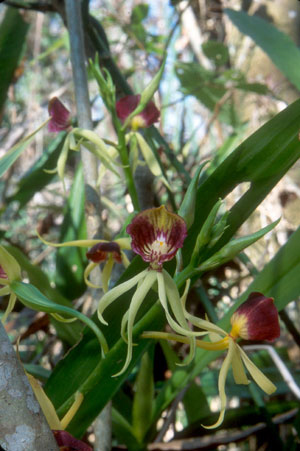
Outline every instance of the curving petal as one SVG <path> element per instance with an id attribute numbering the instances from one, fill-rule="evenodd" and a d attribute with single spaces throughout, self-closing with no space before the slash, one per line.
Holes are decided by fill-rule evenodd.
<path id="1" fill-rule="evenodd" d="M 108 324 L 102 316 L 103 311 L 116 299 L 135 286 L 141 279 L 145 277 L 149 270 L 145 269 L 140 273 L 132 278 L 121 284 L 116 286 L 111 290 L 104 294 L 104 296 L 100 299 L 97 311 L 100 322 L 106 325 Z"/>
<path id="2" fill-rule="evenodd" d="M 114 260 L 112 254 L 109 254 L 109 255 L 108 259 L 103 268 L 102 273 L 102 281 L 103 289 L 104 293 L 108 292 L 108 288 L 109 282 L 111 275 L 114 263 Z"/>
<path id="3" fill-rule="evenodd" d="M 109 242 L 106 240 L 99 239 L 81 240 L 75 240 L 67 242 L 61 243 L 56 243 L 50 242 L 46 240 L 39 234 L 37 230 L 36 229 L 36 233 L 39 239 L 45 244 L 49 246 L 56 247 L 70 247 L 74 246 L 79 247 L 90 247 L 99 243 L 104 243 Z"/>
<path id="4" fill-rule="evenodd" d="M 69 151 L 69 147 L 70 143 L 69 135 L 67 135 L 63 145 L 63 147 L 58 158 L 57 163 L 57 172 L 59 176 L 59 177 L 63 183 L 65 190 L 64 178 L 65 168 L 68 156 Z"/>
<path id="5" fill-rule="evenodd" d="M 236 384 L 240 384 L 247 385 L 251 382 L 247 378 L 240 354 L 238 345 L 234 342 L 233 352 L 232 363 L 232 367 L 234 379 Z M 230 341 L 234 341 L 231 338 Z"/>
<path id="6" fill-rule="evenodd" d="M 226 407 L 226 403 L 227 397 L 226 399 L 225 385 L 228 372 L 232 361 L 234 350 L 234 344 L 233 340 L 229 340 L 229 349 L 221 368 L 219 375 L 218 384 L 219 393 L 221 402 L 221 407 L 219 417 L 217 421 L 213 425 L 209 426 L 201 425 L 207 429 L 211 429 L 216 428 L 222 424 L 224 417 Z"/>
<path id="7" fill-rule="evenodd" d="M 79 318 L 65 318 L 59 314 L 55 313 L 51 313 L 51 316 L 55 319 L 60 322 L 67 323 L 71 323 L 77 320 Z"/>
<path id="8" fill-rule="evenodd" d="M 1 288 L 0 289 L 0 296 L 2 296 L 6 295 L 10 293 L 10 289 L 9 286 L 5 286 Z"/>
<path id="9" fill-rule="evenodd" d="M 136 315 L 140 306 L 144 300 L 147 294 L 153 285 L 156 279 L 156 273 L 153 271 L 149 271 L 143 281 L 137 289 L 131 301 L 130 306 L 128 310 L 128 315 L 126 311 L 127 333 L 127 354 L 126 359 L 124 365 L 120 371 L 114 375 L 115 377 L 125 372 L 129 365 L 132 357 L 133 338 L 132 335 L 133 331 L 133 327 Z"/>
<path id="10" fill-rule="evenodd" d="M 121 249 L 130 250 L 131 250 L 131 239 L 128 237 L 124 237 L 122 238 L 118 238 L 114 240 L 117 244 L 118 243 Z"/>
<path id="11" fill-rule="evenodd" d="M 263 391 L 269 395 L 275 392 L 276 391 L 276 387 L 259 369 L 249 358 L 247 355 L 240 346 L 236 345 L 239 349 L 240 355 L 247 369 L 256 383 Z"/>
<path id="12" fill-rule="evenodd" d="M 1 321 L 4 324 L 8 316 L 11 312 L 13 309 L 17 298 L 15 294 L 13 293 L 11 293 L 9 299 L 8 305 L 2 318 Z"/>
<path id="13" fill-rule="evenodd" d="M 97 289 L 102 287 L 97 285 L 96 285 L 91 282 L 88 278 L 90 274 L 93 270 L 94 269 L 98 266 L 98 263 L 91 262 L 91 263 L 87 264 L 89 265 L 85 268 L 84 275 L 84 280 L 87 286 Z"/>
<path id="14" fill-rule="evenodd" d="M 181 311 L 182 306 L 180 301 L 179 294 L 176 284 L 167 271 L 163 270 L 162 273 L 157 272 L 158 284 L 159 288 L 161 283 L 161 290 L 159 295 L 159 299 L 165 311 L 167 319 L 170 325 L 175 331 L 188 337 L 194 337 L 204 335 L 208 332 L 198 332 L 192 331 L 189 327 L 187 322 L 184 316 Z M 176 321 L 172 318 L 169 309 L 167 299 L 168 299 L 171 309 L 175 317 Z"/>
<path id="15" fill-rule="evenodd" d="M 125 268 L 127 268 L 129 266 L 130 262 L 126 255 L 122 250 L 121 252 L 121 256 L 122 262 Z"/>

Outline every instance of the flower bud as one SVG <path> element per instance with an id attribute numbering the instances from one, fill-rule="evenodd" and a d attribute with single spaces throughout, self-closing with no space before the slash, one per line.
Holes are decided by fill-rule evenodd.
<path id="1" fill-rule="evenodd" d="M 50 122 L 48 124 L 48 128 L 49 132 L 55 132 L 57 133 L 61 131 L 68 130 L 71 124 L 70 117 L 70 112 L 62 103 L 57 97 L 53 97 L 49 102 L 48 107 L 48 111 L 51 118 Z"/>
<path id="2" fill-rule="evenodd" d="M 145 128 L 149 127 L 154 123 L 158 121 L 160 113 L 153 101 L 149 101 L 143 110 L 138 114 L 131 119 L 130 124 L 132 129 L 136 130 L 139 128 Z M 116 109 L 117 115 L 121 122 L 124 123 L 131 113 L 136 109 L 140 102 L 141 95 L 127 95 L 116 102 Z"/>
<path id="3" fill-rule="evenodd" d="M 263 340 L 272 341 L 280 336 L 280 329 L 277 309 L 275 307 L 273 298 L 267 298 L 262 293 L 254 292 L 249 295 L 247 300 L 238 308 L 231 318 L 232 329 L 230 335 L 234 338 L 239 337 L 248 340 L 255 340 L 259 341 Z"/>
<path id="4" fill-rule="evenodd" d="M 122 259 L 120 247 L 118 243 L 111 241 L 113 242 L 102 242 L 95 245 L 86 253 L 87 258 L 95 263 L 100 263 L 107 260 L 109 252 L 110 253 L 111 253 L 114 259 L 117 263 L 122 263 Z"/>

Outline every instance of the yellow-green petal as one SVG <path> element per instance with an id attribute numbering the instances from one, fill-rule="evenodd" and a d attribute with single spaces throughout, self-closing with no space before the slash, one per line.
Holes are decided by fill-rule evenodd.
<path id="1" fill-rule="evenodd" d="M 106 325 L 108 324 L 104 319 L 102 315 L 103 311 L 116 299 L 121 296 L 135 286 L 140 280 L 146 276 L 148 270 L 146 269 L 137 275 L 123 283 L 115 287 L 109 291 L 100 299 L 97 311 L 100 322 Z"/>
<path id="2" fill-rule="evenodd" d="M 133 327 L 136 315 L 141 304 L 144 300 L 147 294 L 153 285 L 156 279 L 156 275 L 154 271 L 149 271 L 143 281 L 137 289 L 132 298 L 128 311 L 127 334 L 127 354 L 125 362 L 123 367 L 118 373 L 114 375 L 115 377 L 125 372 L 129 365 L 132 357 L 133 338 L 132 337 Z"/>
<path id="3" fill-rule="evenodd" d="M 234 379 L 236 384 L 239 384 L 248 385 L 250 382 L 247 377 L 245 371 L 242 361 L 238 345 L 234 343 L 233 352 L 232 363 L 232 367 Z M 231 338 L 230 341 L 234 342 Z"/>
<path id="4" fill-rule="evenodd" d="M 64 430 L 54 408 L 53 404 L 44 391 L 38 380 L 36 380 L 33 376 L 26 372 L 29 381 L 33 391 L 39 403 L 50 428 L 53 430 Z"/>
<path id="5" fill-rule="evenodd" d="M 65 140 L 63 146 L 62 150 L 57 161 L 57 171 L 60 179 L 62 180 L 62 181 L 64 185 L 64 175 L 66 163 L 68 157 L 69 149 L 69 135 L 67 135 Z"/>
<path id="6" fill-rule="evenodd" d="M 86 268 L 85 267 L 84 276 L 84 280 L 87 286 L 97 289 L 102 287 L 97 285 L 96 285 L 91 282 L 88 278 L 90 274 L 93 270 L 94 269 L 99 265 L 98 263 L 90 262 Z"/>
<path id="7" fill-rule="evenodd" d="M 20 266 L 15 258 L 2 246 L 0 246 L 0 264 L 5 272 L 9 281 L 10 282 L 11 282 L 15 280 L 21 280 L 21 270 Z"/>
<path id="8" fill-rule="evenodd" d="M 61 424 L 62 427 L 64 431 L 65 430 L 70 422 L 74 417 L 82 403 L 84 398 L 83 394 L 79 392 L 76 392 L 74 402 L 63 418 L 62 417 Z"/>
<path id="9" fill-rule="evenodd" d="M 102 285 L 104 293 L 108 292 L 108 288 L 109 282 L 111 276 L 112 270 L 114 264 L 114 260 L 112 254 L 110 253 L 108 257 L 107 261 L 104 266 L 102 272 Z"/>
<path id="10" fill-rule="evenodd" d="M 75 240 L 62 243 L 56 243 L 50 242 L 46 240 L 36 231 L 36 233 L 39 239 L 45 244 L 49 246 L 56 247 L 73 247 L 71 246 L 80 247 L 90 247 L 95 245 L 96 244 L 104 242 L 105 243 L 109 241 L 100 239 L 80 240 Z"/>
<path id="11" fill-rule="evenodd" d="M 235 346 L 238 346 L 241 357 L 247 369 L 256 383 L 263 391 L 269 395 L 275 392 L 276 391 L 276 387 L 259 369 L 249 358 L 246 354 L 242 349 L 242 348 L 237 345 Z"/>
<path id="12" fill-rule="evenodd" d="M 12 294 L 10 295 L 8 305 L 2 318 L 1 321 L 4 324 L 8 316 L 12 311 L 13 309 L 17 298 L 15 294 L 14 293 L 10 293 Z"/>
<path id="13" fill-rule="evenodd" d="M 227 376 L 232 360 L 234 349 L 234 345 L 233 340 L 229 340 L 229 349 L 226 357 L 222 365 L 219 375 L 218 384 L 219 394 L 221 402 L 221 407 L 219 417 L 217 421 L 213 425 L 209 426 L 201 425 L 207 429 L 211 429 L 216 428 L 222 424 L 224 417 L 226 406 L 226 401 L 227 401 L 225 389 L 225 385 Z"/>

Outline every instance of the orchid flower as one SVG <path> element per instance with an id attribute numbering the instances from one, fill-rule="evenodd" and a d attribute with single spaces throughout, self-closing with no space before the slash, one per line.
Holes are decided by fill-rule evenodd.
<path id="1" fill-rule="evenodd" d="M 21 280 L 21 269 L 18 263 L 15 259 L 4 247 L 0 246 L 0 296 L 6 295 L 10 295 L 7 308 L 1 320 L 4 323 L 10 313 L 13 309 L 17 298 L 13 291 L 10 288 L 9 284 L 16 280 Z"/>
<path id="2" fill-rule="evenodd" d="M 56 168 L 44 170 L 48 173 L 57 173 L 62 181 L 64 180 L 65 167 L 70 150 L 77 151 L 79 150 L 81 145 L 91 152 L 102 164 L 99 173 L 99 182 L 101 179 L 106 169 L 109 170 L 119 177 L 119 173 L 115 167 L 119 165 L 116 160 L 117 156 L 117 152 L 114 145 L 107 145 L 105 141 L 98 136 L 96 132 L 89 130 L 75 127 L 74 129 L 71 124 L 71 119 L 70 112 L 56 96 L 49 101 L 48 108 L 50 119 L 48 125 L 48 130 L 51 132 L 57 133 L 61 131 L 66 131 L 67 133 L 57 163 Z"/>
<path id="3" fill-rule="evenodd" d="M 57 133 L 61 131 L 69 131 L 71 128 L 71 121 L 70 117 L 71 113 L 70 112 L 57 97 L 53 97 L 49 102 L 48 107 L 48 111 L 51 118 L 48 124 L 48 128 L 49 132 Z"/>
<path id="4" fill-rule="evenodd" d="M 138 114 L 131 119 L 130 124 L 131 128 L 135 131 L 140 128 L 147 128 L 154 124 L 159 119 L 160 113 L 153 101 L 150 100 L 143 110 Z M 138 95 L 128 95 L 122 98 L 116 102 L 116 112 L 118 117 L 123 124 L 131 113 L 136 109 L 140 102 L 141 96 L 140 94 Z"/>
<path id="5" fill-rule="evenodd" d="M 215 424 L 208 426 L 203 426 L 209 429 L 216 428 L 223 422 L 226 406 L 226 396 L 225 387 L 226 379 L 230 366 L 232 367 L 235 383 L 246 385 L 250 383 L 246 375 L 244 365 L 257 384 L 263 391 L 269 395 L 273 393 L 276 389 L 275 385 L 263 374 L 249 358 L 243 350 L 237 343 L 237 339 L 240 338 L 247 340 L 263 340 L 272 341 L 280 336 L 280 330 L 277 310 L 274 304 L 274 299 L 265 297 L 262 293 L 253 292 L 231 317 L 231 331 L 228 333 L 219 327 L 214 325 L 215 331 L 210 334 L 211 342 L 196 339 L 196 346 L 202 349 L 211 351 L 228 350 L 219 374 L 218 386 L 221 403 L 221 407 L 219 417 Z M 183 343 L 188 343 L 187 337 L 161 332 L 143 332 L 142 338 L 148 338 L 174 340 Z M 197 323 L 196 318 L 191 315 L 187 315 L 197 327 L 203 327 L 203 324 Z"/>
<path id="6" fill-rule="evenodd" d="M 187 234 L 185 222 L 181 217 L 166 210 L 164 206 L 143 211 L 136 215 L 125 231 L 131 236 L 131 244 L 133 251 L 141 256 L 144 261 L 149 263 L 149 267 L 125 282 L 113 288 L 100 299 L 98 307 L 98 317 L 103 324 L 108 325 L 102 315 L 104 311 L 110 304 L 135 286 L 137 287 L 127 311 L 124 315 L 121 324 L 121 336 L 128 344 L 126 361 L 122 369 L 117 375 L 119 375 L 125 371 L 131 361 L 133 341 L 132 335 L 134 322 L 138 311 L 149 291 L 157 283 L 159 300 L 165 312 L 169 325 L 177 332 L 189 337 L 190 347 L 190 360 L 192 360 L 195 350 L 195 337 L 207 332 L 194 332 L 189 329 L 181 299 L 176 284 L 173 279 L 163 267 L 163 263 L 172 259 L 181 247 Z"/>
<path id="7" fill-rule="evenodd" d="M 87 285 L 93 288 L 102 288 L 104 292 L 108 292 L 108 287 L 114 263 L 122 263 L 125 268 L 129 265 L 129 261 L 123 250 L 131 250 L 130 239 L 125 237 L 116 239 L 114 241 L 110 241 L 98 239 L 82 240 L 77 240 L 61 243 L 54 243 L 47 241 L 43 238 L 37 233 L 37 234 L 43 243 L 49 246 L 58 247 L 88 247 L 92 246 L 90 250 L 86 254 L 87 258 L 91 261 L 86 268 L 84 272 L 84 280 Z M 93 269 L 103 262 L 105 262 L 102 272 L 102 285 L 98 286 L 92 283 L 88 278 Z"/>

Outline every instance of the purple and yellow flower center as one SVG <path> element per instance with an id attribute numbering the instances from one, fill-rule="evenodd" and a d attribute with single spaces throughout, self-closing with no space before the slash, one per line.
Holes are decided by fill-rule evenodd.
<path id="1" fill-rule="evenodd" d="M 174 257 L 178 249 L 182 247 L 185 238 L 187 234 L 185 222 L 181 217 L 166 210 L 164 206 L 160 206 L 162 207 L 149 209 L 139 213 L 127 227 L 126 231 L 131 236 L 132 240 L 131 245 L 133 250 L 142 257 L 144 261 L 149 262 L 152 269 L 161 270 L 163 262 L 170 260 Z"/>

